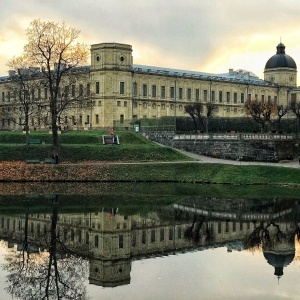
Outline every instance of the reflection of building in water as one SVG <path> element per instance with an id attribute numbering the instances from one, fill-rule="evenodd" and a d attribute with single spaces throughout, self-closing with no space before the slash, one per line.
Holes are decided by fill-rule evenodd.
<path id="1" fill-rule="evenodd" d="M 258 243 L 263 244 L 264 255 L 270 264 L 274 265 L 276 275 L 282 275 L 282 268 L 290 261 L 295 250 L 294 242 L 292 238 L 295 234 L 295 227 L 291 214 L 294 210 L 289 207 L 274 211 L 273 204 L 262 206 L 255 212 L 247 212 L 247 208 L 242 202 L 233 204 L 238 208 L 233 210 L 230 206 L 224 209 L 219 201 L 219 205 L 208 205 L 196 206 L 189 203 L 182 205 L 174 205 L 146 215 L 135 214 L 131 216 L 123 215 L 112 210 L 90 213 L 62 214 L 58 215 L 58 236 L 66 247 L 81 255 L 88 256 L 90 260 L 90 274 L 89 279 L 91 284 L 112 287 L 130 283 L 131 260 L 151 256 L 161 255 L 195 249 L 200 250 L 227 245 L 227 249 L 239 250 L 257 245 Z M 43 250 L 43 237 L 50 233 L 51 221 L 51 214 L 29 214 L 27 223 L 28 233 L 28 250 L 38 246 Z M 0 219 L 0 227 L 1 237 L 9 241 L 23 241 L 26 218 L 22 216 L 15 217 L 3 215 Z M 278 265 L 278 255 L 286 255 L 282 265 Z M 22 243 L 18 249 L 22 249 Z"/>
<path id="2" fill-rule="evenodd" d="M 290 228 L 284 228 L 278 224 L 272 224 L 265 230 L 268 230 L 268 236 L 263 236 L 263 253 L 265 258 L 271 266 L 272 265 L 275 269 L 274 275 L 278 276 L 279 279 L 283 274 L 283 268 L 289 265 L 293 260 L 295 256 L 295 231 Z"/>

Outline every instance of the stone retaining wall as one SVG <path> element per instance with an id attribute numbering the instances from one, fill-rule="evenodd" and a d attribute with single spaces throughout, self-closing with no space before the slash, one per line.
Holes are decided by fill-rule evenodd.
<path id="1" fill-rule="evenodd" d="M 227 140 L 222 138 L 218 139 L 214 138 L 204 139 L 199 138 L 189 139 L 180 139 L 177 135 L 175 140 L 174 133 L 166 132 L 148 132 L 147 134 L 148 138 L 159 143 L 172 147 L 211 157 L 235 160 L 269 162 L 277 162 L 283 160 L 294 159 L 294 150 L 295 144 L 293 140 L 277 140 L 267 139 L 263 140 L 251 139 L 246 140 L 244 139 L 238 139 Z"/>

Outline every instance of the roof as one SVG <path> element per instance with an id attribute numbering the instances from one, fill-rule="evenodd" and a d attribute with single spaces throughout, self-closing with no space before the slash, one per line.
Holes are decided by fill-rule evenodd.
<path id="1" fill-rule="evenodd" d="M 267 62 L 265 66 L 265 71 L 266 69 L 283 68 L 288 68 L 297 69 L 296 63 L 295 62 L 293 58 L 286 54 L 285 53 L 285 48 L 284 44 L 281 43 L 277 45 L 277 53 L 270 58 Z"/>
<path id="2" fill-rule="evenodd" d="M 157 74 L 173 76 L 178 77 L 183 77 L 199 79 L 208 80 L 225 81 L 238 83 L 249 84 L 249 83 L 259 85 L 273 85 L 272 83 L 265 81 L 261 79 L 253 73 L 249 71 L 241 69 L 236 70 L 230 69 L 228 73 L 218 74 L 208 73 L 195 71 L 175 69 L 158 67 L 153 66 L 139 65 L 133 64 L 133 71 L 139 73 Z"/>

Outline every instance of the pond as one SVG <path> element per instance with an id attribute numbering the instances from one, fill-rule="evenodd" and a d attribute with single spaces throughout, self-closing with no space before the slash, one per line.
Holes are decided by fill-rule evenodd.
<path id="1" fill-rule="evenodd" d="M 299 259 L 300 219 L 299 200 L 293 191 L 261 188 L 257 193 L 242 187 L 228 187 L 164 184 L 139 184 L 39 185 L 19 185 L 8 184 L 1 185 L 0 208 L 0 299 L 172 299 L 298 299 L 300 267 Z"/>

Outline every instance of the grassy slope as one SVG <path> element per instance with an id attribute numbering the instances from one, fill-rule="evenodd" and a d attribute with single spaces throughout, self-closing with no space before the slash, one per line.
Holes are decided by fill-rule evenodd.
<path id="1" fill-rule="evenodd" d="M 127 165 L 104 165 L 92 166 L 90 171 L 86 165 L 82 165 L 81 173 L 73 170 L 80 168 L 61 164 L 57 166 L 41 165 L 32 167 L 34 173 L 38 168 L 40 173 L 48 172 L 54 176 L 49 178 L 55 179 L 55 174 L 67 172 L 67 167 L 71 179 L 81 181 L 80 174 L 85 173 L 85 180 L 139 181 L 165 181 L 188 182 L 220 183 L 237 184 L 255 184 L 262 185 L 266 184 L 295 185 L 300 185 L 300 170 L 280 167 L 227 165 L 215 164 L 203 164 L 192 162 L 183 162 L 190 159 L 167 147 L 161 147 L 147 140 L 139 134 L 127 132 L 117 132 L 120 138 L 121 145 L 102 145 L 102 134 L 108 134 L 104 131 L 86 131 L 80 132 L 74 131 L 59 135 L 60 145 L 57 149 L 53 149 L 51 142 L 51 135 L 46 132 L 35 132 L 31 134 L 31 138 L 39 138 L 47 143 L 43 145 L 25 145 L 25 135 L 19 132 L 0 132 L 0 161 L 22 161 L 28 158 L 36 158 L 43 159 L 52 155 L 53 151 L 58 151 L 60 158 L 63 162 L 82 162 L 88 160 L 94 161 L 117 162 L 157 162 L 168 161 L 168 164 L 151 164 L 141 165 L 137 164 Z M 35 173 L 33 177 L 37 178 L 39 174 Z M 171 163 L 174 161 L 181 161 L 181 163 Z M 14 169 L 11 174 L 14 178 Z"/>
<path id="2" fill-rule="evenodd" d="M 58 152 L 62 161 L 77 162 L 88 160 L 95 161 L 158 161 L 189 160 L 187 157 L 169 148 L 159 146 L 151 142 L 139 134 L 127 132 L 122 132 L 118 133 L 120 141 L 120 145 L 102 145 L 102 134 L 109 134 L 105 131 L 74 131 L 65 133 L 59 136 L 60 147 L 54 149 L 51 143 L 51 135 L 45 132 L 35 132 L 29 135 L 32 138 L 41 139 L 46 144 L 38 145 L 31 145 L 27 146 L 25 143 L 25 135 L 19 132 L 0 132 L 0 161 L 23 161 L 26 159 L 38 159 L 42 160 L 47 157 L 51 157 L 54 152 Z"/>

